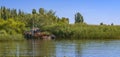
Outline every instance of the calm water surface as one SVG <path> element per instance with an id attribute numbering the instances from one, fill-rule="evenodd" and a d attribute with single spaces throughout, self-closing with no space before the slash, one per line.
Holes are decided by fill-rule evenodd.
<path id="1" fill-rule="evenodd" d="M 13 42 L 9 41 L 8 42 L 4 41 L 0 42 L 0 57 L 119 57 L 120 55 L 120 40 L 110 40 L 104 41 L 106 40 L 102 41 L 104 40 L 73 40 L 75 41 L 71 40 L 63 40 L 57 41 L 59 40 L 55 41 L 57 40 L 37 40 L 33 41 L 31 40 L 27 40 L 25 41 L 11 41 Z"/>

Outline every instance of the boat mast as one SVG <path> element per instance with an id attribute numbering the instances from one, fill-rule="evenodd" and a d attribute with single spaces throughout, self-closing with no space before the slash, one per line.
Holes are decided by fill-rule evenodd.
<path id="1" fill-rule="evenodd" d="M 36 52 L 34 50 L 35 46 L 34 35 L 34 19 L 33 17 L 32 24 L 32 30 L 33 28 L 32 34 L 33 38 L 32 36 L 33 40 L 32 38 L 32 57 L 36 56 L 35 55 L 34 53 Z"/>
<path id="2" fill-rule="evenodd" d="M 34 20 L 32 20 L 32 28 L 31 29 L 32 30 L 32 36 L 34 35 Z M 32 37 L 32 38 L 34 38 Z"/>

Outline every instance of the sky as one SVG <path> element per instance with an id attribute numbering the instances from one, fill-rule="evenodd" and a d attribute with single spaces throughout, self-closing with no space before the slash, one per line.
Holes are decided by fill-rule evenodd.
<path id="1" fill-rule="evenodd" d="M 88 24 L 100 24 L 102 22 L 105 24 L 109 24 L 113 23 L 117 25 L 120 25 L 120 0 L 0 0 L 0 6 L 4 6 L 8 8 L 11 8 L 20 9 L 26 12 L 27 13 L 31 13 L 31 12 L 34 7 L 37 11 L 40 8 L 45 8 L 43 9 L 49 10 L 51 9 L 55 11 L 57 16 L 61 17 L 65 17 L 69 18 L 70 23 L 74 23 L 74 17 L 75 13 L 79 12 L 83 15 L 84 19 L 84 21 Z"/>

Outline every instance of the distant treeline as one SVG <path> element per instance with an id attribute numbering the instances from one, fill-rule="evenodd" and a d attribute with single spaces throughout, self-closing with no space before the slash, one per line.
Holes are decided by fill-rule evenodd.
<path id="1" fill-rule="evenodd" d="M 99 24 L 101 25 L 90 25 L 84 22 L 84 19 L 82 15 L 78 12 L 73 16 L 75 16 L 74 21 L 75 19 L 75 23 L 73 24 L 69 24 L 69 18 L 64 17 L 60 18 L 57 16 L 56 16 L 54 11 L 52 10 L 46 10 L 43 8 L 39 8 L 39 10 L 33 9 L 31 13 L 27 13 L 19 9 L 20 10 L 7 8 L 3 6 L 0 9 L 0 37 L 1 41 L 3 39 L 7 40 L 10 39 L 14 40 L 19 39 L 17 40 L 22 39 L 23 39 L 23 32 L 27 30 L 30 30 L 33 26 L 34 23 L 34 26 L 40 28 L 42 31 L 46 31 L 52 34 L 56 35 L 57 38 L 65 39 L 69 38 L 67 39 L 101 39 L 116 38 L 120 38 L 119 33 L 120 35 L 120 26 L 117 26 L 113 25 L 113 23 L 110 25 L 105 25 L 102 23 Z M 17 37 L 19 36 L 19 38 L 16 38 Z M 16 34 L 16 37 L 15 36 Z"/>

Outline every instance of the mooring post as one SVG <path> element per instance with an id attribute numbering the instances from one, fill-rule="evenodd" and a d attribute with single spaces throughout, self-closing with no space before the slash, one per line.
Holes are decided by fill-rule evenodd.
<path id="1" fill-rule="evenodd" d="M 34 49 L 35 47 L 34 48 L 35 42 L 34 38 L 33 40 L 32 38 L 32 53 L 33 53 L 32 57 L 36 56 L 34 55 L 35 53 Z"/>
<path id="2" fill-rule="evenodd" d="M 17 42 L 17 45 L 16 56 L 19 57 L 19 46 Z"/>

